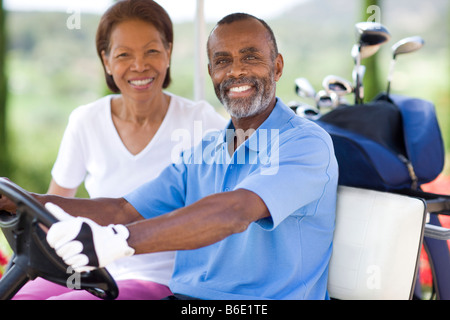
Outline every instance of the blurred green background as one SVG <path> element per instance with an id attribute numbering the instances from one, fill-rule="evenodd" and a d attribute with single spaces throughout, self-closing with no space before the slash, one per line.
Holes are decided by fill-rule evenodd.
<path id="1" fill-rule="evenodd" d="M 100 15 L 80 12 L 80 28 L 69 29 L 66 24 L 70 14 L 66 12 L 19 12 L 7 11 L 5 23 L 7 37 L 6 72 L 8 81 L 7 116 L 7 149 L 1 157 L 8 160 L 8 166 L 4 165 L 1 173 L 26 189 L 35 192 L 46 192 L 50 179 L 50 171 L 56 156 L 69 113 L 78 106 L 92 101 L 107 93 L 99 60 L 95 52 L 95 34 Z M 449 21 L 450 2 L 446 0 L 379 0 L 381 23 L 388 28 L 392 36 L 391 41 L 382 47 L 376 55 L 378 78 L 377 85 L 384 90 L 391 57 L 390 47 L 397 41 L 407 36 L 420 35 L 426 40 L 425 46 L 418 52 L 398 57 L 392 88 L 393 93 L 414 96 L 432 101 L 436 106 L 448 156 L 450 150 Z M 363 15 L 370 1 L 352 0 L 311 0 L 294 6 L 282 14 L 267 21 L 273 28 L 285 61 L 284 75 L 278 84 L 278 95 L 287 103 L 293 100 L 299 100 L 294 91 L 294 80 L 298 77 L 306 77 L 319 91 L 323 77 L 333 73 L 350 80 L 353 63 L 350 52 L 355 40 L 354 24 L 367 18 Z M 193 99 L 194 85 L 194 22 L 175 23 L 175 42 L 171 68 L 173 81 L 169 91 Z M 206 99 L 223 112 L 207 76 Z M 207 24 L 207 34 L 211 29 L 213 24 Z M 78 196 L 85 196 L 85 191 L 81 190 Z M 366 91 L 370 79 L 366 76 Z M 448 167 L 449 156 L 445 173 L 450 174 Z"/>

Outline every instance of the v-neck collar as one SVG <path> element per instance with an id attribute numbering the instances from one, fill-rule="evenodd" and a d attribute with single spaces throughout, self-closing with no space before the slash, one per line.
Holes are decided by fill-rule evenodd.
<path id="1" fill-rule="evenodd" d="M 168 121 L 167 119 L 171 117 L 171 113 L 173 101 L 173 97 L 171 97 L 167 112 L 161 124 L 155 134 L 149 142 L 139 153 L 135 154 L 131 153 L 125 145 L 122 140 L 113 121 L 111 107 L 112 109 L 112 99 L 118 95 L 109 95 L 109 98 L 107 102 L 107 110 L 106 114 L 107 118 L 107 121 L 109 128 L 113 134 L 113 138 L 123 154 L 132 159 L 136 160 L 141 157 L 148 152 L 160 137 L 164 129 L 167 125 Z"/>

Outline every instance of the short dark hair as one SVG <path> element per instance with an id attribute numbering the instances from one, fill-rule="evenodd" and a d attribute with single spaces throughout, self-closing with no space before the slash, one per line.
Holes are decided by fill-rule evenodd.
<path id="1" fill-rule="evenodd" d="M 152 24 L 160 33 L 165 47 L 169 48 L 172 43 L 173 46 L 173 24 L 167 12 L 158 4 L 152 0 L 120 0 L 109 8 L 103 15 L 99 23 L 96 36 L 96 48 L 104 70 L 106 82 L 110 90 L 116 93 L 120 91 L 116 85 L 112 76 L 107 73 L 102 58 L 102 50 L 108 55 L 110 48 L 110 39 L 112 31 L 117 24 L 125 21 L 137 19 Z M 163 88 L 167 88 L 171 82 L 170 71 L 169 67 L 163 84 Z"/>
<path id="2" fill-rule="evenodd" d="M 218 26 L 226 24 L 230 24 L 237 21 L 241 21 L 249 19 L 254 19 L 258 21 L 264 26 L 268 33 L 270 40 L 272 43 L 272 51 L 273 59 L 277 58 L 278 52 L 278 48 L 275 36 L 272 29 L 271 28 L 265 21 L 252 15 L 246 13 L 242 13 L 238 12 L 239 13 L 233 13 L 228 15 L 223 18 L 218 22 L 217 22 L 216 26 L 213 30 L 217 28 Z M 209 38 L 208 41 L 208 46 L 207 46 L 209 49 Z"/>

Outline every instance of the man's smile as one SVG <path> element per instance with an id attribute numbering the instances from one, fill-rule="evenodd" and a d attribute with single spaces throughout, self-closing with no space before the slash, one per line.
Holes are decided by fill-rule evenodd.
<path id="1" fill-rule="evenodd" d="M 246 91 L 252 88 L 250 87 L 252 86 L 247 85 L 243 85 L 243 86 L 234 87 L 230 88 L 229 92 L 234 92 L 238 93 Z"/>
<path id="2" fill-rule="evenodd" d="M 229 89 L 228 92 L 228 97 L 231 98 L 237 98 L 246 97 L 250 95 L 255 89 L 253 86 L 249 85 L 237 85 L 239 86 L 234 86 Z"/>

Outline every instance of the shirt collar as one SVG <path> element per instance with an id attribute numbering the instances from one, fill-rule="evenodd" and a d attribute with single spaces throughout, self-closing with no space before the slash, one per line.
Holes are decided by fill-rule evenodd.
<path id="1" fill-rule="evenodd" d="M 269 131 L 272 129 L 276 129 L 280 130 L 294 115 L 290 109 L 277 97 L 275 106 L 270 114 L 267 118 L 256 130 L 244 143 L 245 146 L 251 150 L 258 151 L 258 146 L 257 139 L 260 129 L 265 129 Z M 227 132 L 230 133 L 230 130 L 234 131 L 234 126 L 232 121 L 230 120 L 225 130 L 223 130 L 217 140 L 216 149 L 217 150 L 223 146 L 227 141 Z"/>

